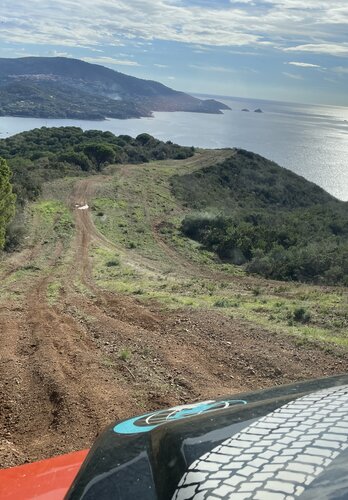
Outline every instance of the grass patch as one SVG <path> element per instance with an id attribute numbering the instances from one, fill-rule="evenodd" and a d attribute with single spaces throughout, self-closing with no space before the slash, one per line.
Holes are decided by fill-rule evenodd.
<path id="1" fill-rule="evenodd" d="M 53 281 L 49 283 L 47 287 L 47 291 L 46 296 L 47 294 L 47 300 L 50 305 L 54 305 L 58 300 L 60 293 L 62 286 L 61 288 L 61 283 L 57 281 Z"/>
<path id="2" fill-rule="evenodd" d="M 119 359 L 126 362 L 127 361 L 130 359 L 132 354 L 130 350 L 126 348 L 124 349 L 122 349 L 119 354 Z"/>
<path id="3" fill-rule="evenodd" d="M 219 299 L 214 302 L 214 306 L 220 308 L 225 308 L 232 307 L 235 303 L 234 301 L 233 303 L 230 299 L 222 298 L 220 299 Z"/>
<path id="4" fill-rule="evenodd" d="M 66 205 L 62 202 L 55 200 L 42 200 L 32 205 L 32 210 L 34 217 L 36 216 L 39 220 L 35 225 L 37 228 L 38 236 L 45 236 L 47 240 L 58 238 L 65 238 L 71 237 L 74 226 L 74 224 L 71 213 Z"/>

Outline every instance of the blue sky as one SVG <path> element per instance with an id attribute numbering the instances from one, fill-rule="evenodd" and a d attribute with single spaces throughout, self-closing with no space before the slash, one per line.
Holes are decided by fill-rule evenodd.
<path id="1" fill-rule="evenodd" d="M 75 57 L 106 66 L 139 77 L 157 80 L 179 90 L 204 93 L 328 104 L 348 105 L 348 0 L 119 0 L 2 0 L 0 15 L 0 57 L 17 57 L 30 55 Z"/>

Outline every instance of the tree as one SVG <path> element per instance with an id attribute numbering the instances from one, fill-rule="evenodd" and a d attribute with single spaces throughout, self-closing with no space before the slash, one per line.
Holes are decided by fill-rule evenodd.
<path id="1" fill-rule="evenodd" d="M 12 191 L 12 186 L 10 180 L 11 176 L 11 172 L 5 160 L 0 157 L 0 249 L 4 248 L 5 240 L 6 228 L 8 224 L 13 216 L 15 212 L 15 200 L 16 198 Z"/>
<path id="2" fill-rule="evenodd" d="M 73 150 L 66 150 L 68 151 L 64 152 L 58 156 L 58 160 L 61 162 L 66 162 L 72 164 L 77 165 L 82 169 L 80 170 L 87 171 L 92 170 L 93 166 L 91 161 L 88 157 L 87 155 L 82 152 L 77 152 Z"/>
<path id="3" fill-rule="evenodd" d="M 83 147 L 83 151 L 93 162 L 94 160 L 97 165 L 98 170 L 100 170 L 102 164 L 107 163 L 112 163 L 115 159 L 115 151 L 111 145 L 104 143 L 94 143 L 92 144 L 88 144 Z"/>
<path id="4" fill-rule="evenodd" d="M 154 146 L 160 142 L 160 141 L 157 140 L 149 134 L 145 133 L 141 133 L 143 134 L 139 134 L 136 138 L 136 142 L 140 143 L 142 146 L 149 145 L 149 144 L 154 145 Z"/>

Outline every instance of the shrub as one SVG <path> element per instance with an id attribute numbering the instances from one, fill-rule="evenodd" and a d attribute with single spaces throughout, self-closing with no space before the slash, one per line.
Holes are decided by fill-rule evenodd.
<path id="1" fill-rule="evenodd" d="M 5 251 L 10 252 L 15 251 L 21 244 L 25 234 L 26 233 L 24 225 L 16 219 L 11 222 L 7 228 L 6 233 L 5 248 L 4 246 Z"/>
<path id="2" fill-rule="evenodd" d="M 120 265 L 120 264 L 119 260 L 115 259 L 114 259 L 112 260 L 111 260 L 107 262 L 106 261 L 106 266 L 109 267 L 115 267 Z"/>
<path id="3" fill-rule="evenodd" d="M 297 307 L 293 312 L 293 319 L 296 323 L 297 322 L 305 324 L 309 322 L 311 318 L 311 316 L 309 312 L 305 309 L 302 307 Z"/>
<path id="4" fill-rule="evenodd" d="M 2 158 L 0 158 L 0 250 L 4 247 L 5 243 L 6 229 L 15 213 L 15 204 L 16 196 L 13 194 L 11 180 L 12 173 L 8 166 L 6 161 Z"/>
<path id="5" fill-rule="evenodd" d="M 120 352 L 119 358 L 123 361 L 128 361 L 129 358 L 130 360 L 131 355 L 131 351 L 128 349 L 122 349 Z"/>

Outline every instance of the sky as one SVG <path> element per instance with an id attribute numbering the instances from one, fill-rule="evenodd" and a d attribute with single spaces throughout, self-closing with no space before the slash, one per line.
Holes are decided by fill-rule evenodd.
<path id="1" fill-rule="evenodd" d="M 348 0 L 40 0 L 1 0 L 0 21 L 0 57 L 49 56 L 72 57 L 103 65 L 134 76 L 159 81 L 175 89 L 195 93 L 259 98 L 309 103 L 330 104 L 348 106 Z"/>

